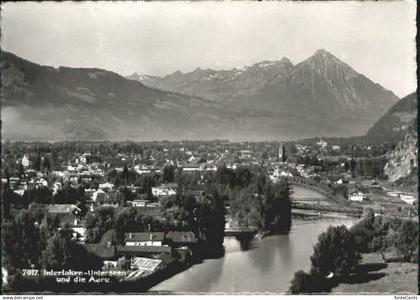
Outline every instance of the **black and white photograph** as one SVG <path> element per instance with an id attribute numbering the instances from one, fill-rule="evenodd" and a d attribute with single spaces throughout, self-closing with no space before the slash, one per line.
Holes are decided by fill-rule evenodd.
<path id="1" fill-rule="evenodd" d="M 418 178 L 416 0 L 375 1 L 244 1 L 122 1 L 2 2 L 0 14 L 1 126 L 1 294 L 11 300 L 13 295 L 32 295 L 39 300 L 50 295 L 130 295 L 279 295 L 387 295 L 396 299 L 417 300 L 419 259 Z"/>

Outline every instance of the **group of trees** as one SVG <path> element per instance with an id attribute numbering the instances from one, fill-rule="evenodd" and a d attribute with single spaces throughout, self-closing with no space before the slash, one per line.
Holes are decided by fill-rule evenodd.
<path id="1" fill-rule="evenodd" d="M 375 217 L 373 211 L 369 209 L 365 211 L 361 220 L 349 229 L 344 226 L 332 227 L 328 228 L 327 232 L 323 233 L 319 236 L 318 241 L 314 248 L 314 252 L 311 258 L 312 266 L 309 273 L 302 271 L 296 272 L 294 277 L 291 282 L 290 292 L 294 294 L 305 293 L 324 292 L 328 290 L 333 286 L 350 275 L 358 264 L 361 257 L 361 253 L 380 252 L 384 261 L 389 260 L 385 257 L 389 255 L 395 259 L 395 254 L 400 262 L 416 262 L 418 251 L 418 222 L 411 220 L 403 220 L 380 216 Z"/>
<path id="2" fill-rule="evenodd" d="M 34 208 L 21 210 L 10 222 L 3 222 L 1 226 L 2 256 L 2 264 L 9 269 L 23 269 L 32 267 L 49 269 L 74 268 L 86 270 L 90 268 L 96 269 L 100 267 L 100 261 L 94 256 L 87 253 L 84 248 L 73 240 L 73 232 L 70 227 L 65 226 L 60 229 L 60 218 L 56 215 L 48 215 L 43 208 L 35 207 Z"/>
<path id="3" fill-rule="evenodd" d="M 5 220 L 9 220 L 12 216 L 11 211 L 13 208 L 17 209 L 28 208 L 31 203 L 40 204 L 74 204 L 80 207 L 83 213 L 87 211 L 86 205 L 87 197 L 85 194 L 85 190 L 82 186 L 74 187 L 68 183 L 64 184 L 63 188 L 57 191 L 57 193 L 53 194 L 50 188 L 45 186 L 42 186 L 35 189 L 29 189 L 24 191 L 23 195 L 20 195 L 14 192 L 7 183 L 2 186 L 1 192 L 2 210 L 2 216 Z"/>
<path id="4" fill-rule="evenodd" d="M 272 232 L 281 232 L 290 230 L 291 222 L 291 202 L 289 198 L 289 186 L 287 182 L 283 181 L 273 184 L 261 170 L 252 170 L 240 167 L 236 170 L 222 169 L 217 172 L 216 177 L 216 181 L 226 193 L 230 204 L 230 212 L 234 220 L 238 222 L 240 226 L 255 228 Z"/>
<path id="5" fill-rule="evenodd" d="M 411 262 L 416 261 L 418 245 L 418 222 L 413 220 L 404 220 L 382 216 L 374 216 L 373 210 L 367 210 L 363 219 L 351 228 L 351 232 L 354 234 L 358 250 L 364 253 L 379 252 L 382 256 L 384 261 L 387 260 L 386 256 L 391 256 L 391 259 L 397 259 L 402 262 Z"/>
<path id="6" fill-rule="evenodd" d="M 366 158 L 358 160 L 357 161 L 355 169 L 355 174 L 361 176 L 369 176 L 375 178 L 380 178 L 384 177 L 384 168 L 387 162 L 388 161 L 384 158 Z"/>
<path id="7" fill-rule="evenodd" d="M 218 189 L 213 184 L 204 188 L 203 192 L 198 195 L 196 195 L 180 190 L 175 196 L 169 197 L 162 202 L 162 216 L 166 222 L 170 225 L 173 230 L 185 230 L 194 232 L 201 239 L 204 244 L 203 249 L 206 249 L 206 255 L 212 254 L 217 256 L 222 251 L 225 223 L 225 197 L 219 193 Z"/>

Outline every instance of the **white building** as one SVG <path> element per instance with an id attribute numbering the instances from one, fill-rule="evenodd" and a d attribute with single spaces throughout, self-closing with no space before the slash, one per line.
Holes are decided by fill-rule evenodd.
<path id="1" fill-rule="evenodd" d="M 147 206 L 147 204 L 151 201 L 149 200 L 134 200 L 132 201 L 131 202 L 132 206 L 135 207 L 143 207 Z"/>
<path id="2" fill-rule="evenodd" d="M 203 170 L 199 167 L 201 166 L 195 165 L 187 165 L 183 167 L 182 166 L 182 171 L 189 172 L 200 171 Z"/>
<path id="3" fill-rule="evenodd" d="M 316 143 L 320 148 L 325 148 L 329 145 L 328 144 L 325 140 L 320 140 L 320 141 Z"/>
<path id="4" fill-rule="evenodd" d="M 399 196 L 401 200 L 407 203 L 412 205 L 416 199 L 413 195 L 405 194 L 400 194 Z"/>
<path id="5" fill-rule="evenodd" d="M 29 166 L 30 162 L 28 157 L 25 153 L 22 158 L 21 162 L 23 166 L 23 167 L 27 168 Z"/>
<path id="6" fill-rule="evenodd" d="M 359 201 L 359 202 L 364 200 L 365 196 L 364 194 L 359 191 L 354 191 L 349 194 L 349 200 L 352 201 Z"/>
<path id="7" fill-rule="evenodd" d="M 162 246 L 162 245 L 164 238 L 164 233 L 162 232 L 131 232 L 125 234 L 125 245 L 128 246 Z"/>
<path id="8" fill-rule="evenodd" d="M 163 185 L 156 187 L 152 187 L 152 193 L 155 197 L 164 196 L 169 196 L 174 195 L 176 194 L 177 186 L 174 184 L 166 184 L 168 185 Z"/>
<path id="9" fill-rule="evenodd" d="M 87 162 L 87 158 L 91 156 L 91 154 L 89 153 L 83 153 L 80 157 L 80 163 L 82 164 L 86 164 Z"/>
<path id="10" fill-rule="evenodd" d="M 114 186 L 114 184 L 107 182 L 105 183 L 99 184 L 99 189 L 104 190 L 113 190 Z"/>

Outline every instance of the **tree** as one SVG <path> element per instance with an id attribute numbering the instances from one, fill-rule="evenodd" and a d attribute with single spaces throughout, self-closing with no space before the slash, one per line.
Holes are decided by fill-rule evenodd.
<path id="1" fill-rule="evenodd" d="M 118 214 L 115 218 L 115 224 L 113 227 L 115 228 L 117 236 L 117 240 L 121 243 L 123 242 L 125 232 L 139 231 L 136 222 L 136 211 L 133 207 L 130 207 L 126 208 Z"/>
<path id="2" fill-rule="evenodd" d="M 87 213 L 85 220 L 86 222 L 86 242 L 96 243 L 100 241 L 103 234 L 109 230 L 114 228 L 115 224 L 114 217 L 114 209 L 111 207 L 101 207 L 96 210 L 95 213 L 90 213 L 92 212 Z"/>
<path id="3" fill-rule="evenodd" d="M 326 232 L 321 234 L 318 238 L 318 242 L 315 246 L 313 255 L 311 257 L 312 266 L 314 274 L 318 274 L 320 277 L 324 277 L 328 275 L 332 272 L 336 278 L 341 278 L 346 277 L 357 264 L 360 258 L 360 254 L 355 243 L 353 235 L 347 229 L 344 225 L 342 226 L 332 227 L 330 226 Z"/>
<path id="4" fill-rule="evenodd" d="M 223 201 L 223 199 L 218 192 L 216 188 L 212 185 L 206 193 L 203 199 L 198 204 L 197 216 L 199 228 L 200 233 L 204 236 L 207 247 L 208 252 L 214 255 L 219 254 L 222 249 L 223 242 L 224 238 L 225 218 L 225 207 Z"/>
<path id="5" fill-rule="evenodd" d="M 267 182 L 264 188 L 264 213 L 265 229 L 275 232 L 289 231 L 291 226 L 291 202 L 289 196 L 289 187 L 287 181 L 282 181 L 273 185 L 271 182 Z"/>
<path id="6" fill-rule="evenodd" d="M 373 251 L 379 251 L 382 257 L 384 262 L 385 262 L 385 252 L 387 247 L 386 238 L 387 233 L 389 228 L 389 223 L 384 221 L 386 220 L 383 217 L 379 216 L 374 218 L 373 226 L 374 236 L 372 243 L 373 245 Z"/>
<path id="7" fill-rule="evenodd" d="M 374 233 L 375 235 L 374 226 L 375 218 L 373 210 L 370 208 L 366 208 L 363 213 L 362 220 L 353 226 L 350 230 L 354 237 L 355 242 L 357 247 L 360 252 L 365 253 L 371 252 L 374 248 Z"/>
<path id="8" fill-rule="evenodd" d="M 42 242 L 39 228 L 34 221 L 36 221 L 35 216 L 38 214 L 33 214 L 29 211 L 23 208 L 10 224 L 2 224 L 2 232 L 1 236 L 2 240 L 2 255 L 5 263 L 17 268 L 27 268 L 34 264 L 38 264 L 40 258 L 39 255 L 41 251 Z"/>
<path id="9" fill-rule="evenodd" d="M 50 171 L 51 169 L 51 164 L 50 160 L 48 156 L 44 156 L 42 160 L 42 170 L 46 171 Z"/>
<path id="10" fill-rule="evenodd" d="M 9 220 L 11 217 L 10 204 L 11 206 L 12 201 L 14 201 L 14 194 L 10 187 L 8 183 L 6 183 L 1 189 L 1 201 L 2 215 L 2 219 L 5 220 Z"/>
<path id="11" fill-rule="evenodd" d="M 311 287 L 311 275 L 301 270 L 296 272 L 295 272 L 294 276 L 291 282 L 291 284 L 289 290 L 292 294 L 296 294 L 307 293 L 311 292 L 312 288 Z"/>
<path id="12" fill-rule="evenodd" d="M 130 260 L 126 259 L 126 257 L 122 256 L 124 257 L 119 258 L 117 262 L 117 264 L 118 268 L 119 268 L 123 270 L 129 270 L 130 266 Z"/>
<path id="13" fill-rule="evenodd" d="M 411 261 L 411 259 L 417 255 L 418 239 L 418 223 L 410 220 L 405 220 L 401 225 L 399 229 L 395 245 L 397 250 L 402 256 L 403 261 L 407 262 Z"/>
<path id="14" fill-rule="evenodd" d="M 18 267 L 20 266 L 25 267 L 26 263 L 23 258 L 23 256 L 19 252 L 21 243 L 17 237 L 19 237 L 20 231 L 16 224 L 12 223 L 1 223 L 1 245 L 2 265 L 9 267 Z"/>
<path id="15" fill-rule="evenodd" d="M 66 226 L 60 230 L 53 236 L 48 240 L 47 245 L 45 249 L 42 253 L 42 265 L 47 269 L 53 269 L 57 270 L 62 269 L 69 268 L 73 259 L 71 251 L 72 245 L 72 240 L 71 242 L 73 232 L 70 227 Z"/>
<path id="16" fill-rule="evenodd" d="M 41 156 L 39 152 L 37 153 L 36 153 L 34 158 L 32 159 L 33 169 L 37 170 L 35 171 L 40 171 L 41 169 Z"/>
<path id="17" fill-rule="evenodd" d="M 264 227 L 263 210 L 263 205 L 262 196 L 256 195 L 251 187 L 242 189 L 232 200 L 230 208 L 233 219 L 237 221 L 241 226 L 261 229 Z"/>
<path id="18" fill-rule="evenodd" d="M 246 187 L 250 184 L 251 180 L 252 174 L 248 168 L 243 166 L 241 166 L 237 168 L 236 173 L 236 181 L 238 185 L 242 187 Z"/>
<path id="19" fill-rule="evenodd" d="M 130 173 L 128 168 L 127 165 L 128 164 L 124 164 L 123 172 L 122 173 L 122 178 L 123 176 L 125 186 L 126 186 L 128 181 L 129 176 L 129 172 Z"/>
<path id="20" fill-rule="evenodd" d="M 21 162 L 20 164 L 19 162 L 18 167 L 18 176 L 20 177 L 24 176 L 25 172 L 24 167 Z"/>
<path id="21" fill-rule="evenodd" d="M 163 169 L 163 181 L 166 183 L 174 182 L 175 168 L 174 166 L 165 166 Z"/>

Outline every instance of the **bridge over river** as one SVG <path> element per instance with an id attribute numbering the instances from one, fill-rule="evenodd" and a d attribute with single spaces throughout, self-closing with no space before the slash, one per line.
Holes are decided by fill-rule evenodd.
<path id="1" fill-rule="evenodd" d="M 359 217 L 363 214 L 363 209 L 358 207 L 350 207 L 344 204 L 348 201 L 337 198 L 335 200 L 331 194 L 327 195 L 318 191 L 318 189 L 311 189 L 298 183 L 299 184 L 294 184 L 294 192 L 291 197 L 292 205 L 292 214 L 298 216 L 313 216 L 336 217 L 342 216 Z"/>
<path id="2" fill-rule="evenodd" d="M 247 227 L 241 226 L 234 220 L 230 214 L 227 214 L 225 218 L 226 218 L 226 221 L 224 234 L 225 236 L 246 237 L 255 235 L 258 231 L 258 229 L 253 227 Z"/>

